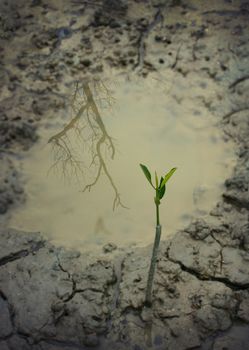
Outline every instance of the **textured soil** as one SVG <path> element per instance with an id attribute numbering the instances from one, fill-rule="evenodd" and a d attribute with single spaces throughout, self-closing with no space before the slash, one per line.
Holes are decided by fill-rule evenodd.
<path id="1" fill-rule="evenodd" d="M 119 349 L 151 349 L 249 350 L 249 342 L 249 122 L 248 88 L 249 84 L 249 20 L 249 1 L 210 1 L 208 7 L 205 1 L 123 1 L 105 0 L 96 2 L 86 1 L 21 0 L 0 3 L 0 159 L 1 163 L 0 184 L 1 241 L 0 250 L 0 350 Z M 145 76 L 162 69 L 186 81 L 199 77 L 204 93 L 196 95 L 193 90 L 193 105 L 203 104 L 217 119 L 217 126 L 223 130 L 225 140 L 234 140 L 236 149 L 237 161 L 232 178 L 226 179 L 223 196 L 205 221 L 198 218 L 187 228 L 161 244 L 151 308 L 144 306 L 144 296 L 151 251 L 151 247 L 131 249 L 106 250 L 101 256 L 73 251 L 54 246 L 37 233 L 18 232 L 7 227 L 6 222 L 12 207 L 23 204 L 25 196 L 19 174 L 15 166 L 36 140 L 36 131 L 42 121 L 51 119 L 54 113 L 65 106 L 65 85 L 71 81 L 110 71 Z M 175 102 L 181 103 L 180 89 Z"/>

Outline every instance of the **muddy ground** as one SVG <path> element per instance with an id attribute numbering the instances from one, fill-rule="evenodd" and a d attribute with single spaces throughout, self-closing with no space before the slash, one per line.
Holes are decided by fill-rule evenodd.
<path id="1" fill-rule="evenodd" d="M 0 259 L 0 350 L 119 349 L 160 349 L 249 350 L 249 174 L 249 94 L 249 39 L 249 1 L 243 1 L 138 1 L 120 1 L 110 0 L 94 1 L 44 0 L 10 1 L 0 3 L 0 156 L 1 160 L 0 189 L 1 236 Z M 204 93 L 193 97 L 193 104 L 202 104 L 217 117 L 217 127 L 222 128 L 225 140 L 233 140 L 236 145 L 237 164 L 232 178 L 226 179 L 223 196 L 206 221 L 197 218 L 188 228 L 175 234 L 173 238 L 162 243 L 155 280 L 153 303 L 152 308 L 144 307 L 145 286 L 152 247 L 132 249 L 123 248 L 98 256 L 88 253 L 84 254 L 54 246 L 37 233 L 18 232 L 7 227 L 8 214 L 14 206 L 21 205 L 25 200 L 25 192 L 15 165 L 37 139 L 36 132 L 41 122 L 52 117 L 54 113 L 65 106 L 65 86 L 71 81 L 111 71 L 145 77 L 152 72 L 168 72 L 187 81 L 199 76 Z M 181 103 L 180 90 L 175 102 Z"/>

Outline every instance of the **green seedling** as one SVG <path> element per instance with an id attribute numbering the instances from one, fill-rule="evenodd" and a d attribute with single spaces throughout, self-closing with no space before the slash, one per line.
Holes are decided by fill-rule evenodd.
<path id="1" fill-rule="evenodd" d="M 152 301 L 152 290 L 155 271 L 157 259 L 158 250 L 160 242 L 161 234 L 161 230 L 160 217 L 159 208 L 161 201 L 165 194 L 166 190 L 166 184 L 171 177 L 173 175 L 177 168 L 172 168 L 165 176 L 160 178 L 160 183 L 156 172 L 155 173 L 155 186 L 152 182 L 151 174 L 147 167 L 141 163 L 140 166 L 144 174 L 148 181 L 155 191 L 155 195 L 154 200 L 156 207 L 156 233 L 154 242 L 153 249 L 148 278 L 146 291 L 145 302 L 147 305 L 151 305 Z"/>

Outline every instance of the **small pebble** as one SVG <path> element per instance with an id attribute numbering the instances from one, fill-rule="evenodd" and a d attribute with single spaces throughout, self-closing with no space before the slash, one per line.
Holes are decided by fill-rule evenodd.
<path id="1" fill-rule="evenodd" d="M 106 253 L 110 253 L 115 250 L 117 249 L 117 245 L 113 243 L 108 243 L 104 245 L 103 248 L 103 252 Z"/>
<path id="2" fill-rule="evenodd" d="M 63 39 L 71 37 L 72 33 L 71 29 L 69 28 L 63 27 L 56 30 L 56 35 L 59 39 Z"/>

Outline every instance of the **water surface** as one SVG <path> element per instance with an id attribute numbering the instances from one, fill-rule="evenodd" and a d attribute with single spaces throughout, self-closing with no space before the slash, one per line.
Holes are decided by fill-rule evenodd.
<path id="1" fill-rule="evenodd" d="M 168 183 L 166 194 L 160 207 L 164 238 L 168 236 L 189 223 L 194 216 L 206 216 L 221 196 L 223 182 L 231 173 L 234 162 L 233 144 L 223 142 L 222 133 L 217 126 L 217 121 L 196 97 L 202 93 L 203 85 L 194 83 L 193 87 L 181 81 L 170 84 L 152 77 L 134 81 L 122 78 L 110 83 L 96 81 L 78 84 L 78 90 L 71 88 L 72 99 L 65 111 L 60 112 L 40 129 L 40 140 L 31 150 L 22 163 L 22 172 L 26 185 L 27 201 L 22 207 L 15 210 L 10 221 L 10 225 L 22 229 L 42 232 L 57 243 L 80 249 L 97 248 L 110 241 L 120 246 L 135 243 L 143 245 L 153 242 L 155 221 L 154 194 L 139 167 L 139 163 L 146 164 L 151 170 L 163 175 L 173 167 L 178 167 L 177 171 Z M 91 190 L 83 192 L 84 187 L 91 184 Z"/>

